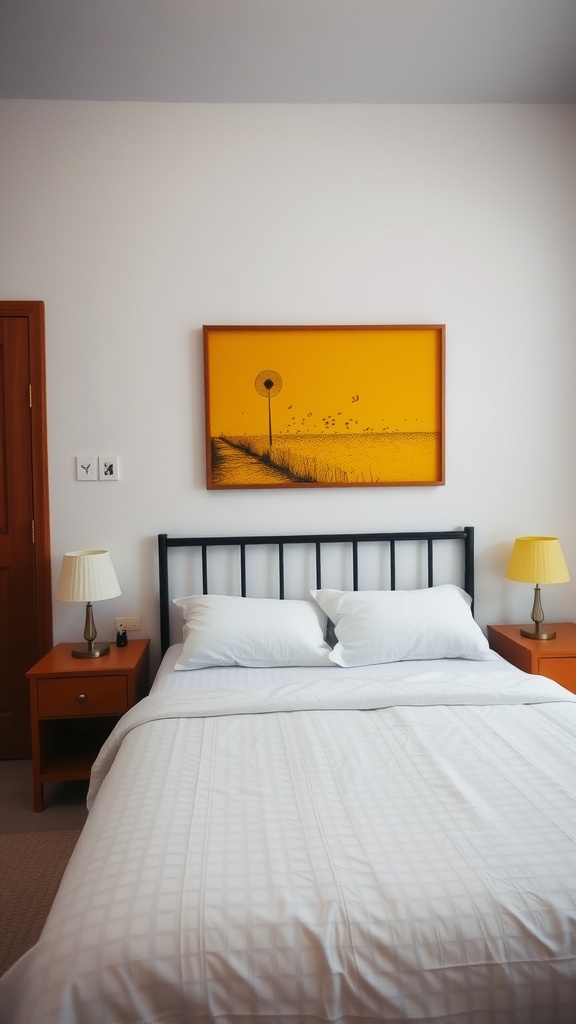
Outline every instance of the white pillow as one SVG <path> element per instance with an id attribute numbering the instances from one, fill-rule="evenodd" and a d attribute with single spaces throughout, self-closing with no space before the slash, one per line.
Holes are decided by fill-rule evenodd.
<path id="1" fill-rule="evenodd" d="M 330 666 L 330 646 L 323 640 L 327 622 L 326 616 L 314 602 L 305 600 L 287 600 L 234 597 L 219 595 L 197 596 L 175 599 L 173 603 L 179 607 L 185 620 L 183 631 L 184 647 L 175 669 L 194 669 L 220 665 L 238 665 L 256 667 L 295 666 Z"/>
<path id="2" fill-rule="evenodd" d="M 448 584 L 415 591 L 371 591 L 347 592 L 327 589 L 311 591 L 312 595 L 334 624 L 337 642 L 330 656 L 332 661 L 343 667 L 350 667 L 399 661 L 450 658 L 461 658 L 475 660 L 488 660 L 494 657 L 487 640 L 472 616 L 470 608 L 471 599 L 464 591 L 453 585 Z"/>

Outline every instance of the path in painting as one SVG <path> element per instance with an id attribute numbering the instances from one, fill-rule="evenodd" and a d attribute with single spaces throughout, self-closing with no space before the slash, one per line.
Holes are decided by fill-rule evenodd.
<path id="1" fill-rule="evenodd" d="M 256 457 L 238 449 L 219 438 L 212 438 L 212 449 L 217 458 L 213 461 L 212 474 L 212 480 L 214 484 L 234 485 L 239 483 L 278 484 L 285 484 L 290 482 L 291 478 L 289 474 L 267 464 Z M 254 474 L 253 480 L 250 479 L 252 469 Z"/>

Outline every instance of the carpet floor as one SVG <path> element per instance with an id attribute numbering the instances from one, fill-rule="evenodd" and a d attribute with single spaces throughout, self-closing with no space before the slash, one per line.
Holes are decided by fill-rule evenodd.
<path id="1" fill-rule="evenodd" d="M 35 943 L 39 936 L 59 886 L 61 879 L 80 834 L 80 830 L 27 832 L 0 835 L 0 922 L 0 974 L 4 973 L 15 961 Z"/>
<path id="2" fill-rule="evenodd" d="M 45 811 L 34 812 L 32 802 L 32 771 L 30 761 L 0 761 L 0 974 L 4 973 L 13 962 L 35 943 L 41 932 L 63 874 L 86 819 L 86 783 L 62 783 L 45 785 Z"/>

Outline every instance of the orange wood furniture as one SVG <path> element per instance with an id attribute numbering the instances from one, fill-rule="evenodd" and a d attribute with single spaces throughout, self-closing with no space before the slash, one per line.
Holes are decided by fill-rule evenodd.
<path id="1" fill-rule="evenodd" d="M 545 622 L 546 629 L 556 630 L 556 638 L 549 640 L 534 640 L 521 636 L 519 625 L 488 625 L 487 630 L 488 639 L 491 648 L 515 666 L 529 673 L 543 675 L 554 680 L 572 692 L 576 694 L 576 623 L 569 622 L 555 623 Z"/>
<path id="2" fill-rule="evenodd" d="M 146 694 L 149 688 L 149 639 L 136 639 L 123 648 L 111 645 L 109 654 L 96 659 L 80 659 L 73 657 L 71 651 L 76 644 L 62 643 L 56 646 L 27 672 L 30 689 L 33 789 L 34 810 L 41 811 L 44 807 L 44 784 L 48 782 L 88 779 L 96 754 L 121 715 Z"/>

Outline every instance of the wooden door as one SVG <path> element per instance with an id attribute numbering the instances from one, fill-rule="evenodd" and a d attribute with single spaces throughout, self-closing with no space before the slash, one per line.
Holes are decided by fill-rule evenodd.
<path id="1" fill-rule="evenodd" d="M 29 700 L 26 672 L 52 645 L 52 620 L 46 428 L 44 330 L 44 305 L 40 302 L 0 302 L 0 758 L 19 758 L 30 756 Z"/>

